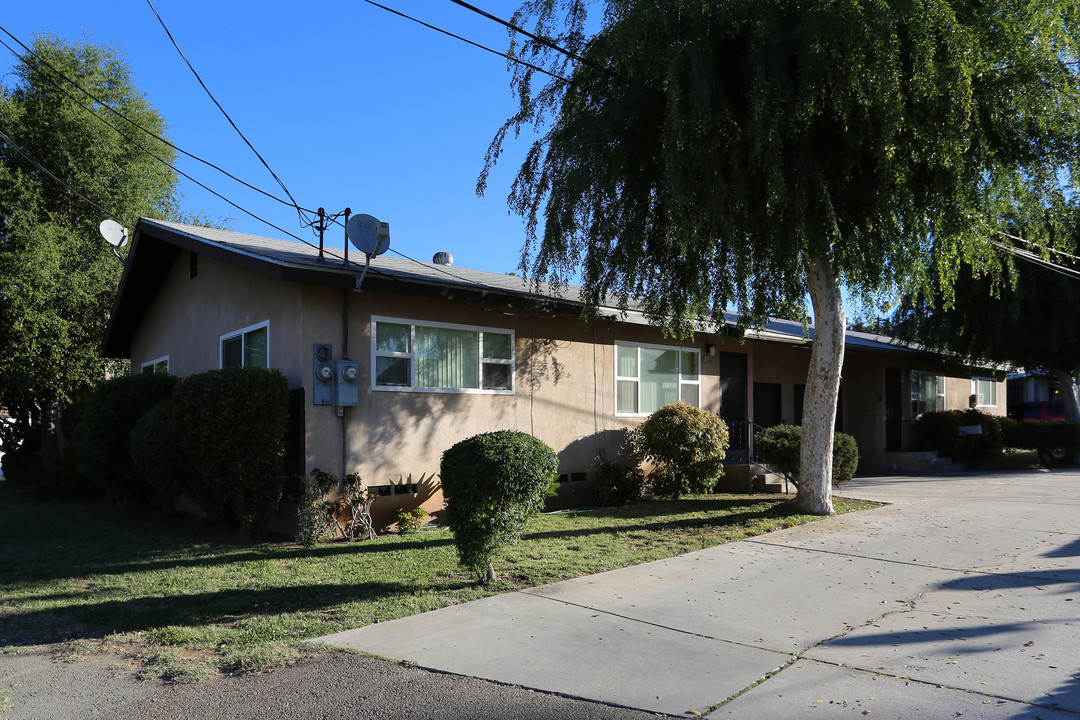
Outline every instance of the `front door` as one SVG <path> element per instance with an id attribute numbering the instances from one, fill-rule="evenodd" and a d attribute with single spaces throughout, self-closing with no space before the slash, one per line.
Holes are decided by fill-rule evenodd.
<path id="1" fill-rule="evenodd" d="M 721 352 L 717 356 L 720 396 L 720 416 L 728 426 L 729 434 L 729 448 L 726 456 L 728 461 L 738 463 L 749 462 L 749 447 L 747 433 L 747 358 L 746 354 Z"/>
<path id="2" fill-rule="evenodd" d="M 902 447 L 902 414 L 903 410 L 902 389 L 902 370 L 895 368 L 885 368 L 885 451 L 890 452 L 900 451 Z"/>

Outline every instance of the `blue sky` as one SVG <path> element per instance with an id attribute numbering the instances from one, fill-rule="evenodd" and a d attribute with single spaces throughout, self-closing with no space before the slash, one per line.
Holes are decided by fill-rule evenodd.
<path id="1" fill-rule="evenodd" d="M 523 137 L 504 154 L 483 198 L 476 197 L 475 186 L 489 140 L 515 107 L 506 60 L 362 2 L 206 2 L 202 0 L 154 0 L 154 4 L 185 54 L 214 95 L 302 206 L 336 212 L 348 207 L 390 223 L 392 249 L 427 262 L 437 250 L 451 251 L 457 266 L 500 272 L 515 271 L 525 235 L 522 220 L 508 212 L 505 196 L 532 136 Z M 116 48 L 126 57 L 137 84 L 170 125 L 170 137 L 179 147 L 213 162 L 257 187 L 282 196 L 275 182 L 212 103 L 173 47 L 146 0 L 7 2 L 0 24 L 28 45 L 34 33 L 53 32 L 70 41 L 87 39 Z M 506 29 L 446 0 L 384 0 L 385 5 L 505 53 L 509 41 Z M 249 210 L 308 240 L 316 237 L 300 227 L 294 210 L 258 195 L 192 160 L 180 157 L 177 167 Z M 226 220 L 229 229 L 274 237 L 283 235 L 183 179 L 183 211 Z M 472 3 L 508 20 L 517 6 L 517 0 L 484 0 Z M 1 47 L 0 72 L 7 74 L 15 58 Z M 328 244 L 342 246 L 339 228 L 328 235 Z"/>

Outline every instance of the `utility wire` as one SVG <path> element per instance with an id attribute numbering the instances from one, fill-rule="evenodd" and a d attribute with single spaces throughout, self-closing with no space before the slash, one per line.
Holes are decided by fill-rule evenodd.
<path id="1" fill-rule="evenodd" d="M 461 0 L 451 0 L 451 2 L 489 19 L 515 32 L 523 35 L 547 47 L 565 55 L 579 62 L 615 75 L 614 71 L 609 68 L 598 65 L 579 55 L 556 44 L 550 39 L 536 35 L 522 28 Z"/>
<path id="2" fill-rule="evenodd" d="M 256 156 L 286 194 L 294 207 L 302 224 L 307 222 L 302 210 L 284 183 L 270 167 L 266 161 L 247 138 L 217 100 L 182 51 L 151 1 L 146 0 L 175 48 L 196 78 L 204 90 L 230 124 Z"/>
<path id="3" fill-rule="evenodd" d="M 26 52 L 32 58 L 96 103 L 145 134 L 161 142 L 181 154 L 205 165 L 248 188 L 289 207 L 295 207 L 292 203 L 269 193 L 233 175 L 217 165 L 187 151 L 179 147 L 169 140 L 150 131 L 116 110 L 103 100 L 87 90 L 78 83 L 65 75 L 2 26 L 0 30 L 21 46 Z M 0 43 L 16 57 L 26 63 L 27 59 L 0 38 Z M 43 72 L 43 76 L 63 93 L 62 86 L 54 79 Z M 68 93 L 63 94 L 78 103 Z M 304 209 L 308 212 L 314 211 Z"/>
<path id="4" fill-rule="evenodd" d="M 115 125 L 85 105 L 65 90 L 57 82 L 46 76 L 62 94 L 104 124 L 141 151 L 178 174 L 252 218 L 304 244 L 314 248 L 316 245 L 284 229 L 249 210 L 179 169 L 160 156 L 145 147 L 133 138 L 126 134 Z M 55 69 L 52 65 L 42 59 L 31 50 L 27 48 L 32 57 L 40 62 L 95 101 L 118 116 L 131 124 L 163 142 L 171 147 L 175 146 L 151 133 L 113 109 L 106 103 L 90 93 Z M 24 44 L 0 25 L 0 29 L 25 48 Z M 25 62 L 26 60 L 1 40 L 3 45 L 17 57 Z M 325 253 L 336 259 L 343 259 L 326 250 Z M 40 166 L 37 162 L 33 164 Z"/>
<path id="5" fill-rule="evenodd" d="M 1031 251 L 1006 244 L 999 241 L 990 241 L 990 244 L 1007 253 L 1017 258 L 1022 259 L 1068 277 L 1075 278 L 1080 278 L 1080 271 L 1046 260 L 1036 253 Z"/>
<path id="6" fill-rule="evenodd" d="M 1068 253 L 1051 247 L 1044 246 L 1017 236 L 1001 231 L 997 231 L 1002 235 L 1008 238 L 1022 243 L 1026 245 L 1060 255 L 1070 259 L 1080 261 L 1080 257 Z"/>
<path id="7" fill-rule="evenodd" d="M 111 214 L 100 205 L 72 187 L 66 182 L 58 177 L 33 157 L 2 130 L 0 130 L 0 137 L 14 150 L 43 173 L 60 185 L 70 193 L 98 210 L 107 216 Z"/>
<path id="8" fill-rule="evenodd" d="M 364 0 L 364 2 L 388 12 L 463 42 L 539 72 L 546 74 L 554 78 L 567 82 L 566 78 L 548 70 L 528 62 L 493 49 L 408 15 L 404 13 L 371 0 Z"/>

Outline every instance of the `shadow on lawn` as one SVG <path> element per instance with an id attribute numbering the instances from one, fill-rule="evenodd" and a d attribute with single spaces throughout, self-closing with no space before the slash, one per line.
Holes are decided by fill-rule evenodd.
<path id="1" fill-rule="evenodd" d="M 24 646 L 88 638 L 100 638 L 113 633 L 143 631 L 166 626 L 197 626 L 219 624 L 225 626 L 250 618 L 276 616 L 281 614 L 317 611 L 351 602 L 383 598 L 389 602 L 396 597 L 406 597 L 422 589 L 419 584 L 403 581 L 278 586 L 255 589 L 228 589 L 200 593 L 96 602 L 89 596 L 71 598 L 72 602 L 64 607 L 7 615 L 0 619 L 0 646 Z M 446 589 L 471 587 L 471 581 L 447 582 Z M 372 622 L 387 618 L 374 617 Z"/>

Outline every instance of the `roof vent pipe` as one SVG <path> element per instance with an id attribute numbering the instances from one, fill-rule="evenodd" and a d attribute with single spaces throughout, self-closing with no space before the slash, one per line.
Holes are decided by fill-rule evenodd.
<path id="1" fill-rule="evenodd" d="M 453 257 L 449 252 L 441 251 L 433 255 L 432 263 L 441 265 L 452 266 L 453 262 Z"/>

